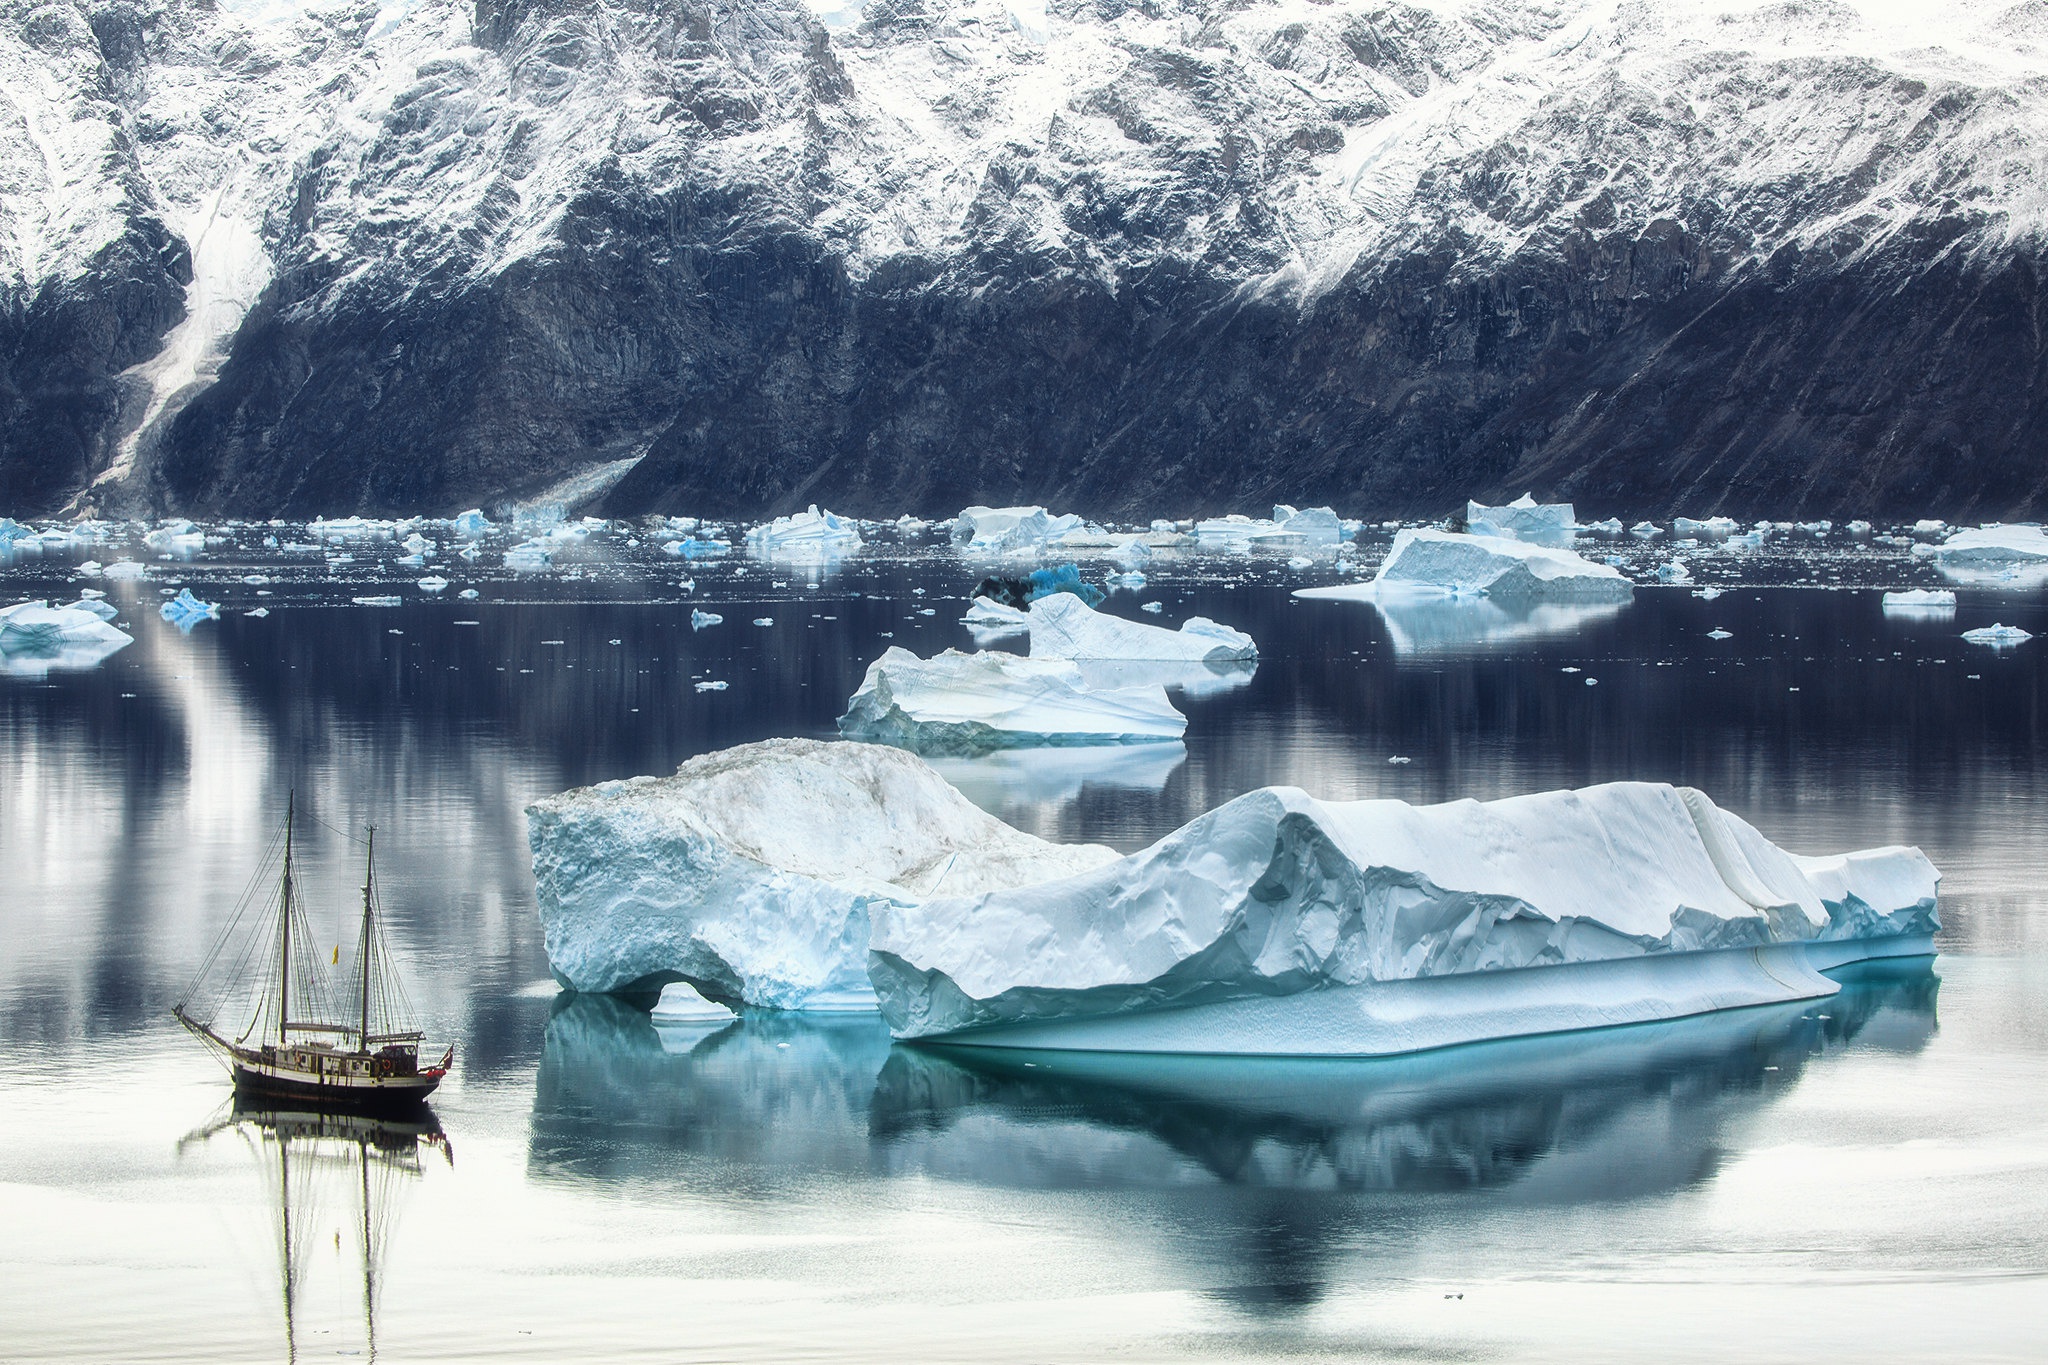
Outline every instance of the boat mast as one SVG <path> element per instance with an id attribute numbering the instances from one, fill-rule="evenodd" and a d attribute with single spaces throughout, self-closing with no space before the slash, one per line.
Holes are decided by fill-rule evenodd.
<path id="1" fill-rule="evenodd" d="M 368 833 L 365 881 L 363 891 L 363 918 L 361 931 L 360 1014 L 359 1045 L 364 1052 L 369 1051 L 368 1023 L 369 1025 L 372 916 L 372 893 L 374 846 L 374 826 L 369 826 Z"/>
<path id="2" fill-rule="evenodd" d="M 290 963 L 291 903 L 292 885 L 291 872 L 292 828 L 295 800 L 295 791 L 288 795 L 288 803 L 280 910 L 281 922 L 279 968 L 279 1047 L 287 1046 Z"/>

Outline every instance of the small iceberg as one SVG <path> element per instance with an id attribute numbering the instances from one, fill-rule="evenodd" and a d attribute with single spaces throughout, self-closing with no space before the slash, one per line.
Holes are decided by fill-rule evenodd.
<path id="1" fill-rule="evenodd" d="M 493 526 L 480 509 L 471 509 L 460 514 L 452 520 L 451 527 L 455 534 L 466 539 L 479 539 L 489 534 Z"/>
<path id="2" fill-rule="evenodd" d="M 396 607 L 402 605 L 402 597 L 393 595 L 352 596 L 352 604 L 366 607 L 381 608 Z"/>
<path id="3" fill-rule="evenodd" d="M 650 1018 L 657 1027 L 666 1025 L 701 1026 L 721 1026 L 737 1019 L 737 1013 L 725 1005 L 708 1000 L 686 981 L 673 981 L 663 987 L 657 1002 L 650 1012 Z"/>
<path id="4" fill-rule="evenodd" d="M 2048 537 L 2039 526 L 1995 524 L 1959 531 L 1940 544 L 1915 546 L 1914 555 L 1932 558 L 1940 572 L 1953 580 L 1972 585 L 2030 589 L 2048 584 Z"/>
<path id="5" fill-rule="evenodd" d="M 103 601 L 82 599 L 72 604 L 52 607 L 44 600 L 27 601 L 0 609 L 0 671 L 13 676 L 42 677 L 53 671 L 82 671 L 92 668 L 132 642 L 132 636 L 111 624 L 116 612 Z"/>
<path id="6" fill-rule="evenodd" d="M 837 727 L 848 738 L 888 744 L 926 754 L 972 754 L 1013 747 L 1145 744 L 1180 740 L 1187 723 L 1159 686 L 1099 690 L 1088 687 L 1077 664 L 1063 659 L 1028 658 L 1002 652 L 966 653 L 950 649 L 926 661 L 903 647 L 893 647 L 871 665 Z"/>
<path id="7" fill-rule="evenodd" d="M 160 609 L 160 616 L 184 632 L 188 632 L 202 620 L 219 620 L 218 604 L 197 599 L 188 588 L 182 588 L 176 597 L 163 603 Z"/>
<path id="8" fill-rule="evenodd" d="M 724 618 L 719 614 L 710 612 L 700 609 L 693 609 L 690 618 L 690 624 L 693 631 L 701 630 L 705 628 L 722 624 Z"/>
<path id="9" fill-rule="evenodd" d="M 1957 603 L 1956 594 L 1950 590 L 1913 589 L 1885 592 L 1882 597 L 1882 610 L 1886 615 L 1912 617 L 1916 616 L 1929 617 L 1953 615 Z"/>
<path id="10" fill-rule="evenodd" d="M 450 585 L 450 580 L 438 575 L 430 575 L 418 580 L 416 586 L 425 591 L 432 593 L 438 593 L 446 590 Z"/>
<path id="11" fill-rule="evenodd" d="M 1705 540 L 1725 540 L 1736 534 L 1740 528 L 1732 518 L 1718 516 L 1702 520 L 1680 517 L 1674 518 L 1672 532 L 1675 537 Z"/>
<path id="12" fill-rule="evenodd" d="M 977 505 L 964 509 L 954 521 L 950 538 L 954 548 L 965 553 L 1000 555 L 1037 552 L 1083 526 L 1082 518 L 1072 514 L 1052 516 L 1041 506 L 994 508 Z"/>
<path id="13" fill-rule="evenodd" d="M 1577 527 L 1574 506 L 1570 503 L 1539 503 L 1527 493 L 1503 506 L 1490 506 L 1469 500 L 1466 507 L 1466 525 L 1470 534 L 1512 539 L 1558 548 L 1568 547 L 1572 543 Z"/>
<path id="14" fill-rule="evenodd" d="M 1032 602 L 1030 609 L 1030 646 L 1033 659 L 1112 660 L 1207 663 L 1257 659 L 1257 647 L 1249 635 L 1202 617 L 1189 618 L 1177 631 L 1099 613 L 1071 593 L 1057 593 Z"/>
<path id="15" fill-rule="evenodd" d="M 2019 627 L 1995 623 L 1991 626 L 1969 630 L 1962 633 L 1961 638 L 1969 643 L 1997 648 L 2007 648 L 2019 645 L 2034 637 L 2031 633 Z"/>
<path id="16" fill-rule="evenodd" d="M 979 635 L 994 638 L 1028 631 L 1030 619 L 1028 611 L 1007 605 L 988 596 L 976 595 L 961 622 Z"/>
<path id="17" fill-rule="evenodd" d="M 871 907 L 944 893 L 970 894 L 1068 876 L 1115 860 L 1114 851 L 1094 845 L 1055 845 L 1004 824 L 973 805 L 914 754 L 880 745 L 781 738 L 692 758 L 671 777 L 612 781 L 546 798 L 528 807 L 528 831 L 545 945 L 555 977 L 576 991 L 623 991 L 681 978 L 713 1001 L 790 1009 L 854 998 L 869 1002 L 868 927 Z"/>
<path id="18" fill-rule="evenodd" d="M 750 550 L 763 555 L 792 558 L 811 557 L 821 558 L 846 554 L 861 548 L 863 541 L 855 524 L 828 511 L 821 512 L 815 503 L 804 512 L 776 518 L 770 523 L 754 527 L 746 533 L 745 540 Z"/>
<path id="19" fill-rule="evenodd" d="M 1660 566 L 1656 571 L 1656 577 L 1662 582 L 1681 584 L 1689 583 L 1692 577 L 1688 567 L 1682 560 L 1674 559 Z"/>
<path id="20" fill-rule="evenodd" d="M 1617 568 L 1593 563 L 1571 551 L 1507 538 L 1450 533 L 1425 529 L 1406 529 L 1398 532 L 1387 556 L 1371 583 L 1304 590 L 1299 596 L 1340 600 L 1372 600 L 1381 594 L 1484 595 L 1498 600 L 1620 603 L 1632 600 L 1634 586 Z"/>
<path id="21" fill-rule="evenodd" d="M 1821 972 L 1863 959 L 1932 954 L 1939 874 L 1917 848 L 1889 847 L 1815 858 L 1789 854 L 1695 790 L 1650 783 L 1616 783 L 1579 790 L 1419 807 L 1392 800 L 1325 803 L 1291 787 L 1264 788 L 1226 803 L 1145 850 L 1059 881 L 871 906 L 871 976 L 883 1014 L 896 1036 L 981 1046 L 1113 1051 L 1354 1056 L 1397 1054 L 1490 1039 L 1674 1018 L 1724 1009 L 1829 996 L 1840 988 Z"/>

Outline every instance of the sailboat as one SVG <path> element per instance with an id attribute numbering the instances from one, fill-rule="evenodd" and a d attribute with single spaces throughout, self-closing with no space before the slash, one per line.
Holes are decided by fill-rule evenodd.
<path id="1" fill-rule="evenodd" d="M 239 924 L 255 906 L 262 875 L 252 882 L 173 1016 L 230 1066 L 238 1097 L 363 1112 L 398 1111 L 418 1106 L 439 1085 L 453 1064 L 452 1045 L 431 1065 L 421 1066 L 422 1032 L 416 1028 L 381 935 L 374 878 L 374 828 L 368 835 L 353 1010 L 341 1014 L 299 896 L 293 860 L 294 800 L 289 802 L 282 835 L 282 863 L 274 916 L 264 913 L 265 932 L 250 935 L 238 958 L 219 972 Z M 214 1023 L 252 971 L 259 975 L 246 1028 L 231 1038 Z"/>

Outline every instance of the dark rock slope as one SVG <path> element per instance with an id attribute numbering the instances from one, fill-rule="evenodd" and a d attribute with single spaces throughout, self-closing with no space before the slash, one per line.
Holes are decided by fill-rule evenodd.
<path id="1" fill-rule="evenodd" d="M 106 0 L 74 11 L 110 76 L 87 103 L 136 152 L 132 204 L 106 210 L 108 265 L 53 268 L 0 334 L 10 410 L 0 485 L 17 504 L 128 500 L 225 513 L 445 510 L 527 494 L 600 465 L 628 469 L 601 499 L 605 508 L 757 516 L 818 500 L 845 512 L 948 514 L 969 501 L 1045 501 L 1106 515 L 1169 514 L 1327 500 L 1358 516 L 1440 510 L 1467 495 L 1567 495 L 1596 513 L 2016 516 L 2045 512 L 2042 237 L 2048 210 L 2048 8 L 1968 5 L 1919 30 L 1824 0 L 1765 6 L 1464 4 L 1057 0 L 869 0 L 856 24 L 826 28 L 797 0 L 418 0 L 410 9 L 334 6 L 267 28 Z M 138 364 L 224 268 L 196 244 L 198 186 L 230 164 L 262 272 L 240 308 L 215 309 L 195 365 Z M 167 102 L 149 52 L 236 111 L 232 138 Z M 77 301 L 70 332 L 28 332 L 43 299 Z M 0 71 L 36 74 L 33 45 Z"/>

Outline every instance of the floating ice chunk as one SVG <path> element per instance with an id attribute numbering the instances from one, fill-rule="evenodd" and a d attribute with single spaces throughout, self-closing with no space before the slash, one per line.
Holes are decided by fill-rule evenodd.
<path id="1" fill-rule="evenodd" d="M 1250 636 L 1202 617 L 1191 617 L 1176 631 L 1100 613 L 1070 594 L 1060 593 L 1035 600 L 1029 608 L 1032 659 L 1191 661 L 1200 662 L 1257 659 L 1257 648 Z"/>
<path id="2" fill-rule="evenodd" d="M 182 588 L 176 597 L 163 603 L 160 609 L 160 615 L 179 629 L 187 632 L 202 620 L 218 620 L 219 611 L 218 604 L 197 599 L 188 588 Z"/>
<path id="3" fill-rule="evenodd" d="M 1498 599 L 1620 602 L 1633 598 L 1630 580 L 1611 566 L 1595 565 L 1573 552 L 1506 538 L 1455 534 L 1431 530 L 1402 530 L 1397 535 L 1372 584 L 1375 593 L 1484 594 Z M 1354 586 L 1314 591 L 1319 595 L 1358 595 Z"/>
<path id="4" fill-rule="evenodd" d="M 1653 523 L 1648 521 L 1642 521 L 1629 528 L 1629 533 L 1637 538 L 1648 539 L 1664 534 L 1662 530 Z"/>
<path id="5" fill-rule="evenodd" d="M 25 526 L 9 517 L 0 516 L 0 547 L 5 547 L 17 541 L 33 539 L 35 534 L 31 528 Z"/>
<path id="6" fill-rule="evenodd" d="M 1885 592 L 1882 597 L 1882 609 L 1888 614 L 1952 614 L 1957 604 L 1956 594 L 1951 590 L 1915 589 Z"/>
<path id="7" fill-rule="evenodd" d="M 479 590 L 472 588 L 462 589 L 458 594 L 458 597 L 465 600 L 472 600 L 477 599 L 480 595 Z"/>
<path id="8" fill-rule="evenodd" d="M 972 805 L 917 756 L 887 746 L 772 739 L 691 759 L 671 777 L 609 782 L 543 799 L 528 808 L 529 836 L 546 947 L 555 976 L 574 990 L 609 991 L 681 978 L 718 1001 L 798 1009 L 817 996 L 868 995 L 868 914 L 875 902 L 915 900 L 938 891 L 963 894 L 1024 885 L 1100 866 L 1117 856 L 1102 847 L 1052 845 L 1001 823 Z"/>
<path id="9" fill-rule="evenodd" d="M 1934 519 L 1923 519 L 1916 522 L 1911 528 L 1912 535 L 1924 537 L 1939 537 L 1946 531 L 1947 525 L 1944 520 Z"/>
<path id="10" fill-rule="evenodd" d="M 1655 574 L 1660 581 L 1683 584 L 1691 581 L 1691 575 L 1688 568 L 1683 561 L 1675 558 L 1669 562 L 1658 567 Z"/>
<path id="11" fill-rule="evenodd" d="M 1599 522 L 1591 523 L 1579 527 L 1579 531 L 1605 535 L 1618 535 L 1623 534 L 1625 528 L 1618 518 L 1610 518 Z"/>
<path id="12" fill-rule="evenodd" d="M 1995 524 L 1959 531 L 1931 552 L 1941 568 L 1971 568 L 1992 565 L 2048 563 L 2048 537 L 2039 526 Z"/>
<path id="13" fill-rule="evenodd" d="M 531 538 L 509 549 L 504 553 L 502 562 L 505 567 L 517 571 L 539 571 L 547 569 L 552 563 L 552 551 L 546 541 L 536 538 Z"/>
<path id="14" fill-rule="evenodd" d="M 753 618 L 753 624 L 758 627 L 772 627 L 774 624 L 774 617 Z"/>
<path id="15" fill-rule="evenodd" d="M 255 618 L 266 618 L 270 613 L 269 608 L 260 606 L 243 612 L 245 616 Z"/>
<path id="16" fill-rule="evenodd" d="M 849 553 L 861 547 L 863 543 L 855 524 L 828 511 L 821 512 L 815 503 L 805 512 L 776 518 L 770 523 L 749 529 L 745 538 L 749 548 L 759 553 L 781 557 L 794 556 L 829 556 Z"/>
<path id="17" fill-rule="evenodd" d="M 690 621 L 693 631 L 716 625 L 722 624 L 724 618 L 719 614 L 697 609 L 692 610 Z"/>
<path id="18" fill-rule="evenodd" d="M 1740 527 L 1733 519 L 1723 516 L 1718 516 L 1703 520 L 1699 520 L 1683 517 L 1674 518 L 1672 532 L 1674 536 L 1718 540 L 1725 539 L 1735 534 Z"/>
<path id="19" fill-rule="evenodd" d="M 1296 571 L 1305 570 L 1313 566 L 1313 560 L 1306 557 L 1297 556 L 1289 559 L 1287 563 L 1289 568 Z"/>
<path id="20" fill-rule="evenodd" d="M 460 514 L 452 520 L 451 527 L 455 534 L 467 539 L 478 539 L 488 534 L 493 529 L 493 524 L 485 516 L 480 509 L 471 509 Z"/>
<path id="21" fill-rule="evenodd" d="M 22 602 L 0 609 L 0 671 L 12 676 L 41 677 L 52 671 L 77 671 L 91 668 L 133 641 L 131 636 L 110 623 L 117 613 L 104 602 L 82 599 L 74 604 L 52 607 L 42 600 Z"/>
<path id="22" fill-rule="evenodd" d="M 106 566 L 103 576 L 110 580 L 140 580 L 147 574 L 147 567 L 140 562 L 129 560 L 121 560 Z"/>
<path id="23" fill-rule="evenodd" d="M 665 1025 L 714 1026 L 732 1023 L 738 1016 L 731 1008 L 706 999 L 685 981 L 673 981 L 664 986 L 650 1014 L 651 1021 L 658 1027 Z"/>
<path id="24" fill-rule="evenodd" d="M 1724 640 L 1732 637 L 1732 633 L 1724 629 L 1718 627 L 1706 633 L 1708 638 L 1716 640 Z"/>
<path id="25" fill-rule="evenodd" d="M 403 600 L 400 596 L 392 595 L 373 595 L 371 596 L 358 596 L 351 599 L 354 605 L 380 608 L 401 606 Z"/>
<path id="26" fill-rule="evenodd" d="M 1724 594 L 1724 590 L 1719 587 L 1710 585 L 1694 591 L 1691 595 L 1696 598 L 1710 601 L 1716 599 Z"/>
<path id="27" fill-rule="evenodd" d="M 1623 783 L 1500 800 L 1415 807 L 1399 801 L 1321 802 L 1294 788 L 1264 788 L 1229 802 L 1141 852 L 1058 882 L 872 906 L 871 980 L 894 1033 L 980 1045 L 1230 1053 L 1388 1054 L 1498 1037 L 1655 1019 L 1835 992 L 1818 970 L 1866 957 L 1932 952 L 1938 873 L 1916 849 L 1892 847 L 1816 859 L 1788 854 L 1698 792 L 1660 784 Z"/>
<path id="28" fill-rule="evenodd" d="M 417 556 L 425 556 L 430 554 L 437 548 L 434 542 L 428 540 L 416 531 L 409 534 L 401 544 L 410 554 Z"/>
<path id="29" fill-rule="evenodd" d="M 2016 646 L 2034 637 L 2031 633 L 2019 627 L 1994 623 L 1991 627 L 1978 628 L 1963 632 L 1961 638 L 1970 643 L 2000 648 Z"/>
<path id="30" fill-rule="evenodd" d="M 438 575 L 431 575 L 418 580 L 416 586 L 427 592 L 438 593 L 443 591 L 450 586 L 450 580 Z"/>
<path id="31" fill-rule="evenodd" d="M 1558 547 L 1570 546 L 1577 526 L 1572 503 L 1539 504 L 1526 493 L 1507 505 L 1492 507 L 1470 500 L 1465 511 L 1467 527 L 1471 534 L 1517 539 L 1532 543 Z"/>
<path id="32" fill-rule="evenodd" d="M 962 619 L 962 623 L 979 633 L 992 637 L 1023 632 L 1029 629 L 1029 616 L 1026 611 L 998 602 L 986 596 L 976 596 Z"/>
<path id="33" fill-rule="evenodd" d="M 728 690 L 729 684 L 724 680 L 706 680 L 697 682 L 693 685 L 696 692 L 711 692 Z"/>
<path id="34" fill-rule="evenodd" d="M 1083 526 L 1082 518 L 1072 514 L 1052 516 L 1041 506 L 994 508 L 977 505 L 965 508 L 953 522 L 951 541 L 955 549 L 976 554 L 1003 554 L 1038 551 Z"/>
<path id="35" fill-rule="evenodd" d="M 1871 535 L 1874 526 L 1869 521 L 1858 519 L 1847 523 L 1845 529 L 1850 535 L 1861 536 Z"/>
<path id="36" fill-rule="evenodd" d="M 1154 558 L 1154 552 L 1142 539 L 1132 538 L 1119 546 L 1113 557 L 1118 564 L 1128 569 L 1135 569 Z"/>
<path id="37" fill-rule="evenodd" d="M 97 560 L 88 560 L 78 565 L 76 572 L 79 576 L 94 577 L 101 575 L 105 567 Z"/>
<path id="38" fill-rule="evenodd" d="M 308 524 L 308 533 L 318 538 L 342 539 L 349 538 L 388 537 L 394 533 L 396 523 L 355 516 L 336 519 L 316 518 Z"/>
<path id="39" fill-rule="evenodd" d="M 396 563 L 402 567 L 415 568 L 424 567 L 426 561 L 424 555 L 410 554 L 399 558 Z"/>
<path id="40" fill-rule="evenodd" d="M 1347 538 L 1343 523 L 1330 506 L 1298 509 L 1281 503 L 1273 508 L 1273 530 L 1258 539 L 1277 538 L 1334 542 Z"/>
<path id="41" fill-rule="evenodd" d="M 694 560 L 718 557 L 729 553 L 731 547 L 728 541 L 716 538 L 694 537 L 680 542 L 679 556 L 687 560 Z"/>
<path id="42" fill-rule="evenodd" d="M 1140 610 L 1152 614 L 1159 614 L 1163 612 L 1164 606 L 1162 602 L 1155 600 L 1141 604 Z"/>
<path id="43" fill-rule="evenodd" d="M 1089 687 L 1074 662 L 994 652 L 970 654 L 950 649 L 927 661 L 902 647 L 893 647 L 872 664 L 837 725 L 850 738 L 894 745 L 920 753 L 971 754 L 1012 747 L 1153 743 L 1179 740 L 1187 723 L 1158 686 L 1097 690 Z"/>

